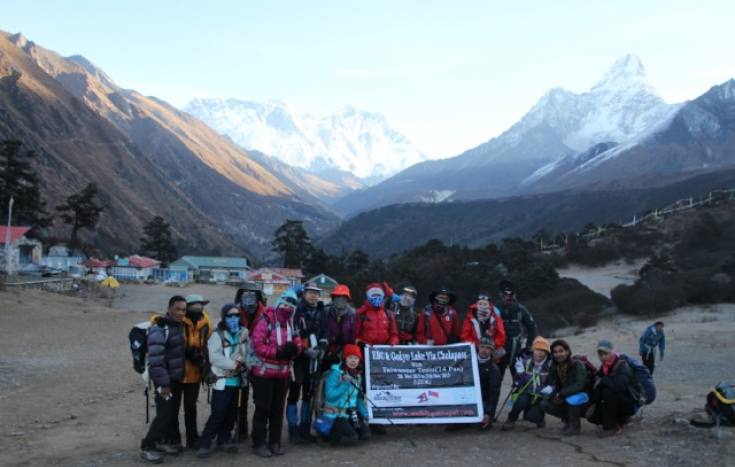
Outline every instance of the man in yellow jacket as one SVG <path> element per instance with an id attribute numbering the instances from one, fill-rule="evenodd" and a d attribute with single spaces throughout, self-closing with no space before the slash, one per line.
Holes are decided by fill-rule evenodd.
<path id="1" fill-rule="evenodd" d="M 176 416 L 170 435 L 170 444 L 176 446 L 178 450 L 183 450 L 181 435 L 178 422 L 178 415 L 183 398 L 186 438 L 186 447 L 192 449 L 196 448 L 198 440 L 197 421 L 197 402 L 202 381 L 206 375 L 202 374 L 207 360 L 207 342 L 212 332 L 211 320 L 203 308 L 210 302 L 197 293 L 186 296 L 187 311 L 183 321 L 186 339 L 185 364 L 185 372 L 182 382 L 183 390 L 178 400 L 174 400 L 174 409 Z"/>

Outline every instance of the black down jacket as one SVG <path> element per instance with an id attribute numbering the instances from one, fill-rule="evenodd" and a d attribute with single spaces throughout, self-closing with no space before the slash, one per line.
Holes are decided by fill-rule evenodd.
<path id="1" fill-rule="evenodd" d="M 184 333 L 183 323 L 175 321 L 166 316 L 158 320 L 156 324 L 149 329 L 147 338 L 149 375 L 156 387 L 168 387 L 171 382 L 179 382 L 183 380 L 185 368 L 185 357 L 186 339 Z"/>

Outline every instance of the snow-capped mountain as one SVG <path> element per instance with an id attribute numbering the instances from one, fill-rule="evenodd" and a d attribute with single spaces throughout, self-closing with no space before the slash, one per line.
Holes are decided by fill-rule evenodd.
<path id="1" fill-rule="evenodd" d="M 247 149 L 253 149 L 276 157 L 288 164 L 317 172 L 335 169 L 347 172 L 368 181 L 379 181 L 409 166 L 427 159 L 407 138 L 390 127 L 382 115 L 357 110 L 349 105 L 332 115 L 321 118 L 311 115 L 298 113 L 283 102 L 272 100 L 263 103 L 232 99 L 195 99 L 188 103 L 183 109 Z"/>
<path id="2" fill-rule="evenodd" d="M 522 193 L 531 176 L 539 170 L 567 157 L 589 150 L 599 143 L 622 144 L 650 131 L 673 114 L 677 107 L 662 100 L 647 81 L 641 60 L 631 54 L 620 58 L 588 92 L 579 94 L 560 88 L 554 88 L 544 94 L 522 119 L 501 135 L 454 158 L 420 163 L 405 170 L 374 187 L 348 195 L 336 205 L 340 212 L 348 214 L 383 205 L 401 202 L 426 200 L 436 191 L 453 192 L 449 200 L 497 197 Z"/>

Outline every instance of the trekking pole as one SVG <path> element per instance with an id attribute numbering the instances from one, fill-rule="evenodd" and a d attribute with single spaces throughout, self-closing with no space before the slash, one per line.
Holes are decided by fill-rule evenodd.
<path id="1" fill-rule="evenodd" d="M 149 414 L 150 410 L 149 397 L 149 389 L 150 385 L 148 385 L 144 391 L 145 401 L 145 408 L 146 424 L 150 423 L 149 422 Z"/>
<path id="2" fill-rule="evenodd" d="M 238 389 L 237 400 L 237 412 L 235 428 L 234 434 L 233 438 L 235 443 L 239 443 L 241 418 L 242 418 L 242 395 L 243 391 L 241 385 Z"/>
<path id="3" fill-rule="evenodd" d="M 362 389 L 357 386 L 351 378 L 349 382 L 358 392 L 363 398 L 365 400 L 371 405 L 374 410 L 378 409 L 377 405 L 369 398 L 365 394 Z M 418 446 L 415 443 L 410 437 L 406 436 L 406 438 L 413 448 Z M 391 426 L 395 427 L 396 425 L 390 417 L 385 416 L 384 418 L 388 421 Z"/>
<path id="4" fill-rule="evenodd" d="M 493 418 L 493 422 L 497 422 L 513 392 L 513 388 L 511 387 L 509 391 L 507 396 L 501 405 L 499 410 L 498 412 L 496 407 L 496 414 L 494 414 Z"/>

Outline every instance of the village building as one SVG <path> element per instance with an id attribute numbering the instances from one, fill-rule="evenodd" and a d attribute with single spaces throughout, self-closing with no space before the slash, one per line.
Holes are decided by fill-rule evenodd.
<path id="1" fill-rule="evenodd" d="M 41 262 L 42 265 L 68 273 L 79 275 L 83 275 L 83 263 L 86 257 L 80 252 L 71 252 L 69 248 L 63 244 L 59 244 L 51 247 L 47 255 L 43 256 Z"/>
<path id="2" fill-rule="evenodd" d="M 7 226 L 0 226 L 0 265 L 2 268 L 2 272 L 8 272 L 15 275 L 21 268 L 30 264 L 37 264 L 41 263 L 42 255 L 42 246 L 41 242 L 35 239 L 29 238 L 25 235 L 32 229 L 29 227 L 15 226 L 11 226 L 9 230 Z M 8 256 L 6 259 L 6 251 Z"/>
<path id="3" fill-rule="evenodd" d="M 169 264 L 169 270 L 187 271 L 189 280 L 193 280 L 197 282 L 215 282 L 219 283 L 245 280 L 250 269 L 247 259 L 243 257 L 187 256 L 186 255 Z"/>
<path id="4" fill-rule="evenodd" d="M 136 255 L 125 258 L 116 258 L 115 262 L 109 269 L 109 274 L 120 281 L 140 281 L 153 280 L 154 276 L 154 269 L 159 268 L 161 262 L 152 258 Z"/>
<path id="5" fill-rule="evenodd" d="M 309 279 L 304 282 L 312 283 L 316 284 L 322 290 L 321 297 L 322 295 L 322 300 L 326 303 L 331 301 L 331 294 L 338 284 L 336 280 L 327 275 L 322 273 Z"/>

